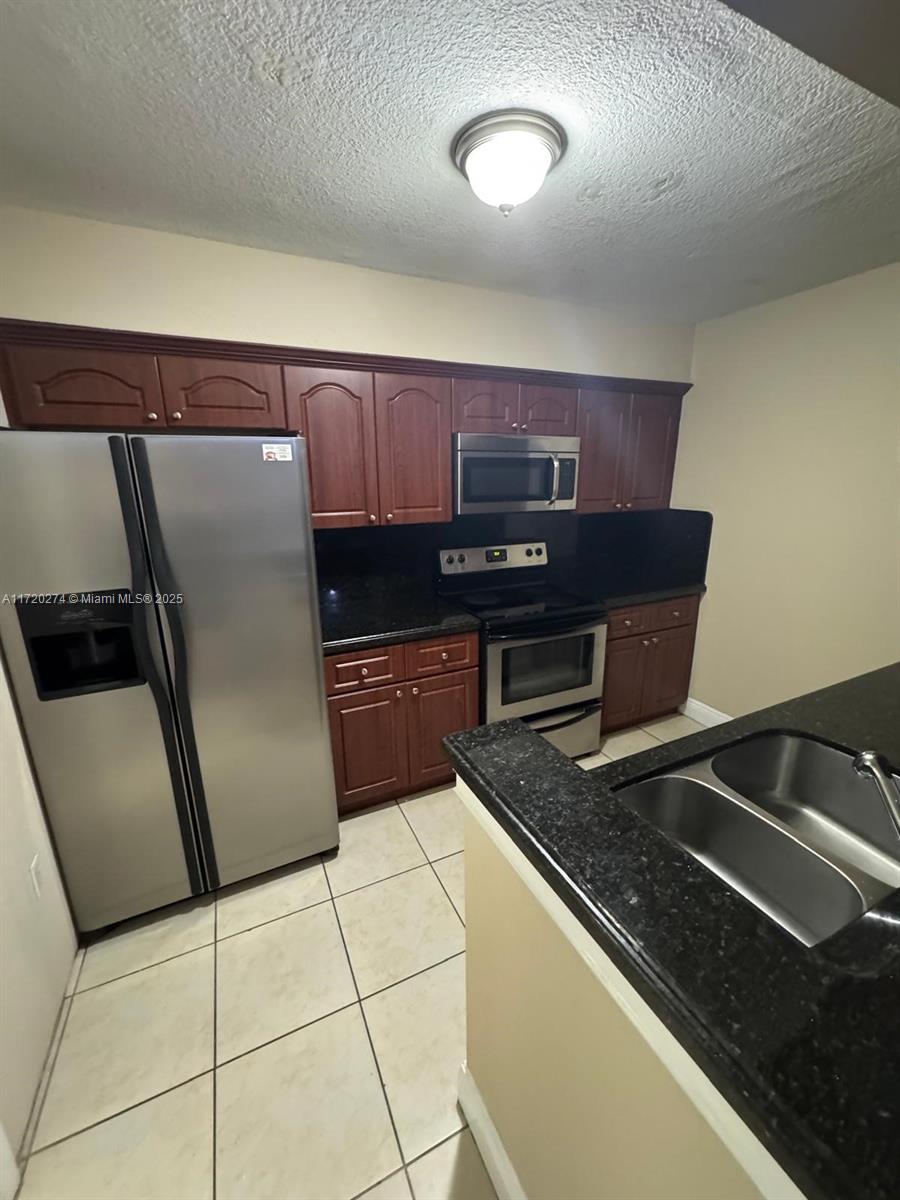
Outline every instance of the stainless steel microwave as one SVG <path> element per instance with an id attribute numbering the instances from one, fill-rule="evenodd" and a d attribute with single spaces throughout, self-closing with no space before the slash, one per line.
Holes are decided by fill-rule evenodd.
<path id="1" fill-rule="evenodd" d="M 573 510 L 576 505 L 580 444 L 580 438 L 458 433 L 454 435 L 455 512 L 460 515 L 493 513 Z"/>

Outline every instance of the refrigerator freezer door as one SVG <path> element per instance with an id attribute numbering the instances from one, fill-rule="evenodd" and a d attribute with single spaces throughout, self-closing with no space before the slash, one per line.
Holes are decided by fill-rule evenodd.
<path id="1" fill-rule="evenodd" d="M 324 692 L 315 567 L 309 512 L 305 444 L 298 438 L 164 436 L 131 439 L 155 576 L 159 590 L 184 597 L 167 608 L 176 694 L 198 808 L 205 802 L 219 882 L 226 884 L 335 846 L 338 840 L 335 792 Z"/>
<path id="2" fill-rule="evenodd" d="M 152 609 L 84 600 L 80 593 L 130 592 L 132 573 L 109 438 L 102 434 L 65 434 L 41 431 L 0 433 L 0 638 L 76 921 L 81 930 L 95 929 L 187 896 L 201 887 L 192 844 L 186 849 L 181 822 L 189 819 L 184 802 L 176 808 L 172 771 L 181 769 L 170 765 L 158 705 L 161 692 L 172 737 L 174 733 L 165 686 L 149 651 L 155 628 Z M 13 593 L 65 597 L 38 604 L 14 604 Z"/>

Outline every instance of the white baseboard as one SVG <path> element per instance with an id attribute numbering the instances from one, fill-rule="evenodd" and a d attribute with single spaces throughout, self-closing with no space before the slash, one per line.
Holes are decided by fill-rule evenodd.
<path id="1" fill-rule="evenodd" d="M 460 1067 L 458 1079 L 458 1099 L 499 1200 L 527 1200 L 526 1194 L 494 1124 L 488 1112 L 478 1088 L 465 1062 Z"/>
<path id="2" fill-rule="evenodd" d="M 682 705 L 680 711 L 688 717 L 707 727 L 718 725 L 733 720 L 731 716 L 700 701 L 689 697 L 687 701 Z"/>

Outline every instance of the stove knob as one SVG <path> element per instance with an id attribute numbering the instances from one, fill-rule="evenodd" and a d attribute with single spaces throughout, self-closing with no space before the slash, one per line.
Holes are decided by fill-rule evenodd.
<path id="1" fill-rule="evenodd" d="M 448 555 L 446 559 L 446 561 L 447 565 L 451 565 L 453 564 L 455 560 L 453 555 Z"/>
<path id="2" fill-rule="evenodd" d="M 534 552 L 531 548 L 527 548 L 529 549 L 526 549 L 525 553 L 527 557 L 532 557 Z"/>
<path id="3" fill-rule="evenodd" d="M 536 555 L 540 557 L 543 553 L 543 551 L 541 547 L 537 547 L 535 551 Z"/>
<path id="4" fill-rule="evenodd" d="M 462 553 L 458 555 L 458 562 L 461 563 L 465 563 L 466 559 L 466 555 Z"/>

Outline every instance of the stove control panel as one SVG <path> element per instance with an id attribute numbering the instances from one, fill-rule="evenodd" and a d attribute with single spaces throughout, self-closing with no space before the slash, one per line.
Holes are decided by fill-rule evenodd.
<path id="1" fill-rule="evenodd" d="M 443 550 L 439 552 L 441 574 L 445 575 L 480 572 L 508 568 L 544 566 L 549 561 L 546 543 L 539 542 L 508 545 Z"/>

